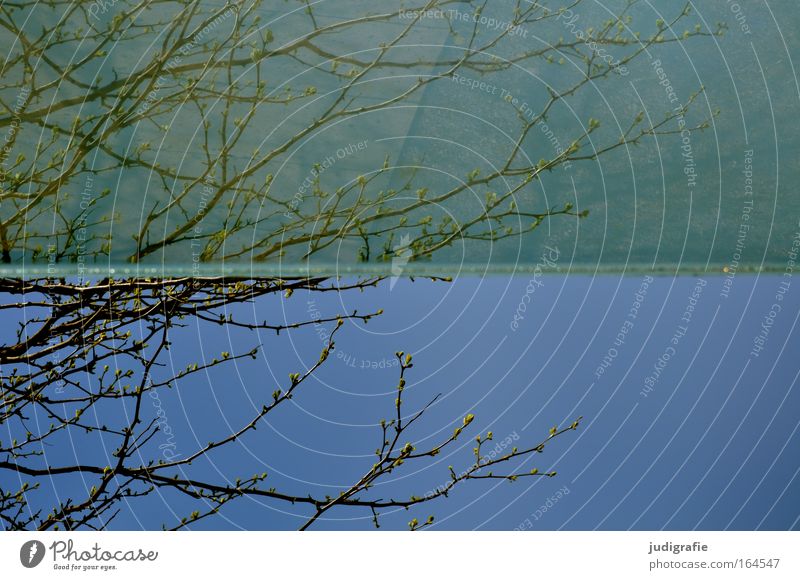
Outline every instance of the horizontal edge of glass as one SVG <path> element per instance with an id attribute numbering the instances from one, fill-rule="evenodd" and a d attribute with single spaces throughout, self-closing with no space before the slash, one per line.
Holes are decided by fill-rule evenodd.
<path id="1" fill-rule="evenodd" d="M 59 265 L 55 268 L 46 264 L 24 265 L 0 265 L 0 276 L 19 278 L 87 278 L 110 277 L 114 278 L 227 277 L 248 278 L 338 276 L 381 276 L 392 277 L 476 275 L 546 274 L 620 274 L 639 275 L 643 274 L 664 275 L 714 275 L 783 273 L 787 267 L 785 263 L 739 264 L 734 271 L 726 264 L 712 263 L 646 264 L 642 263 L 608 264 L 575 263 L 545 268 L 540 265 L 527 263 L 490 265 L 482 264 L 420 264 L 406 266 L 400 275 L 392 271 L 391 265 L 318 265 L 308 266 L 300 264 L 161 264 L 157 265 L 113 263 L 102 265 Z"/>

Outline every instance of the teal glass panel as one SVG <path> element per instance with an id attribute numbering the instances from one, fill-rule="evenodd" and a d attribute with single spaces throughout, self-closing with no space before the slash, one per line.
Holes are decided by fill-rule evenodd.
<path id="1" fill-rule="evenodd" d="M 596 1 L 391 2 L 377 1 L 258 2 L 98 0 L 78 3 L 55 1 L 6 4 L 0 14 L 2 171 L 0 202 L 0 269 L 4 275 L 154 275 L 445 274 L 544 270 L 694 272 L 783 271 L 793 267 L 800 214 L 797 120 L 800 116 L 800 90 L 796 74 L 800 10 L 792 3 L 742 2 L 703 3 Z"/>

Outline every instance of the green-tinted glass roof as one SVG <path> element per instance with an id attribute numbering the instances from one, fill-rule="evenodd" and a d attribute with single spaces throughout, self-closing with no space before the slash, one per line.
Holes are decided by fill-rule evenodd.
<path id="1" fill-rule="evenodd" d="M 4 5 L 0 30 L 4 58 L 1 83 L 2 189 L 0 196 L 0 271 L 6 275 L 292 275 L 314 273 L 444 274 L 546 270 L 694 272 L 783 271 L 792 267 L 800 229 L 798 138 L 800 91 L 795 69 L 800 12 L 793 3 L 693 3 L 605 1 L 382 2 L 378 1 L 259 2 L 98 0 L 78 3 L 56 0 Z"/>

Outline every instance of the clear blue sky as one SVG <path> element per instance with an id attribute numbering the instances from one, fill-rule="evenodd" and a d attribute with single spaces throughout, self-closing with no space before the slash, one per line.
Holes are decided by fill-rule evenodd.
<path id="1" fill-rule="evenodd" d="M 682 322 L 698 286 L 698 278 L 654 278 L 634 318 L 630 314 L 644 278 L 553 276 L 540 278 L 542 286 L 529 285 L 530 277 L 460 278 L 451 284 L 403 280 L 361 293 L 322 296 L 297 293 L 288 300 L 264 300 L 239 313 L 244 317 L 296 320 L 317 308 L 322 314 L 382 307 L 386 314 L 366 325 L 343 327 L 333 357 L 287 408 L 231 449 L 193 466 L 193 472 L 215 480 L 266 471 L 273 487 L 335 494 L 370 466 L 379 433 L 376 423 L 391 413 L 398 368 L 379 368 L 398 348 L 415 354 L 406 397 L 410 409 L 438 393 L 444 394 L 411 436 L 414 444 L 427 445 L 447 436 L 467 412 L 477 415 L 469 435 L 492 430 L 496 439 L 516 433 L 521 444 L 538 442 L 552 425 L 584 416 L 583 427 L 557 441 L 525 468 L 557 469 L 558 477 L 510 482 L 474 481 L 458 487 L 449 498 L 415 510 L 383 514 L 383 528 L 404 528 L 411 518 L 435 514 L 439 529 L 787 529 L 800 527 L 800 457 L 797 318 L 800 311 L 800 290 L 795 279 L 781 302 L 776 300 L 781 276 L 736 276 L 727 299 L 721 295 L 724 277 L 707 276 L 688 324 Z M 183 454 L 239 425 L 294 373 L 315 362 L 322 344 L 315 328 L 285 334 L 262 333 L 263 357 L 179 384 L 179 389 L 161 394 L 159 402 L 174 434 L 175 452 Z M 394 480 L 376 488 L 380 496 L 422 495 L 448 480 L 447 466 L 466 467 L 472 459 L 471 435 L 457 448 L 425 464 L 396 472 Z M 224 508 L 221 518 L 199 522 L 201 528 L 286 529 L 300 526 L 302 509 L 244 498 Z M 194 357 L 250 348 L 255 335 L 189 327 L 183 330 L 171 353 L 177 369 Z M 172 495 L 132 503 L 115 525 L 122 528 L 157 527 L 189 506 Z M 334 510 L 318 529 L 370 529 L 369 512 Z M 774 303 L 780 304 L 758 357 L 751 352 Z M 510 325 L 527 288 L 535 288 L 517 329 Z M 623 325 L 628 331 L 620 345 L 614 342 Z M 609 355 L 613 360 L 599 375 L 598 368 Z M 666 355 L 670 356 L 658 373 L 654 366 Z"/>

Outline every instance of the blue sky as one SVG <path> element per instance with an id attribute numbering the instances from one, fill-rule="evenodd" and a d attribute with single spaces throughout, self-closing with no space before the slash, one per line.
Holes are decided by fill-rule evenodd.
<path id="1" fill-rule="evenodd" d="M 473 435 L 492 430 L 497 441 L 511 435 L 520 447 L 540 441 L 551 426 L 585 417 L 579 431 L 565 434 L 521 469 L 558 470 L 558 477 L 502 482 L 474 481 L 458 486 L 449 497 L 412 510 L 383 513 L 382 528 L 405 528 L 409 520 L 434 514 L 439 529 L 797 529 L 800 525 L 798 350 L 797 322 L 800 303 L 796 282 L 780 276 L 736 276 L 726 298 L 722 293 L 724 277 L 565 276 L 538 277 L 461 277 L 450 283 L 403 279 L 360 293 L 313 295 L 297 292 L 290 299 L 266 300 L 238 309 L 237 317 L 296 321 L 317 309 L 321 314 L 383 308 L 385 314 L 366 325 L 347 324 L 338 336 L 335 353 L 287 407 L 231 448 L 192 465 L 190 473 L 217 481 L 268 471 L 270 485 L 286 491 L 336 494 L 369 467 L 379 439 L 378 421 L 392 412 L 397 373 L 394 351 L 413 352 L 415 367 L 409 371 L 406 402 L 410 412 L 437 394 L 443 395 L 408 437 L 419 448 L 445 438 L 468 412 L 477 416 L 461 445 L 427 463 L 406 466 L 374 491 L 381 496 L 423 495 L 448 480 L 448 465 L 459 471 L 471 463 Z M 291 372 L 300 372 L 315 362 L 323 345 L 317 328 L 311 327 L 286 334 L 234 332 L 192 325 L 181 330 L 170 354 L 176 369 L 190 360 L 249 349 L 259 339 L 263 346 L 260 358 L 187 380 L 153 400 L 153 417 L 160 406 L 173 435 L 153 442 L 185 456 L 207 441 L 242 425 Z M 244 498 L 227 506 L 216 520 L 202 520 L 196 527 L 208 529 L 294 529 L 303 522 L 304 509 Z M 175 495 L 132 501 L 115 526 L 130 529 L 159 527 L 194 509 Z M 369 511 L 332 510 L 317 529 L 370 529 Z M 765 326 L 769 328 L 761 352 L 752 350 Z M 55 461 L 69 461 L 72 450 L 64 447 Z M 781 301 L 777 299 L 783 279 L 791 283 Z M 76 443 L 77 454 L 90 452 Z"/>

